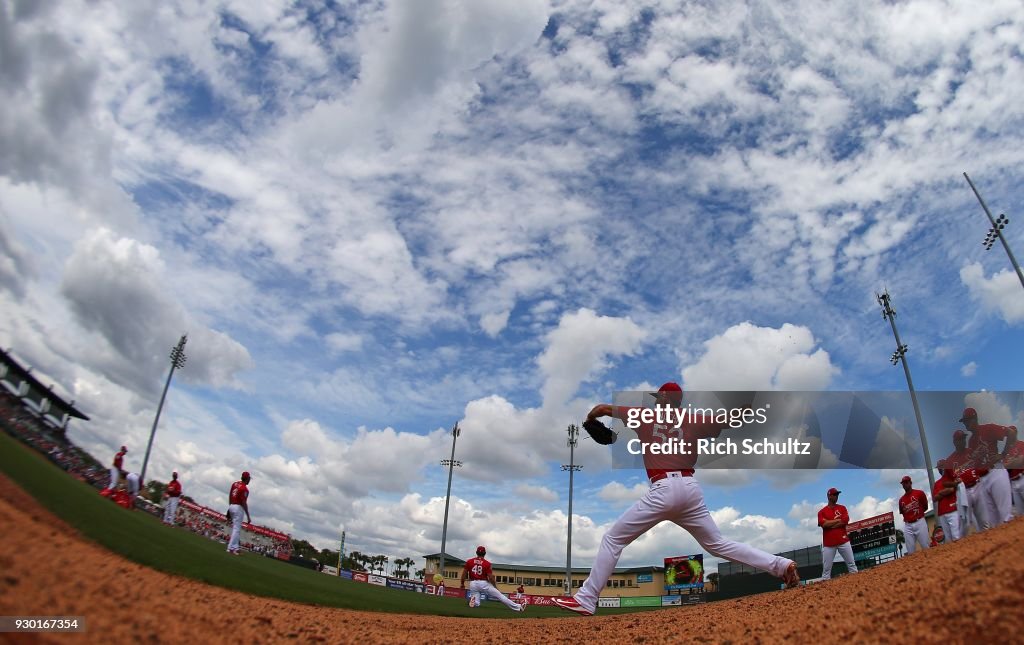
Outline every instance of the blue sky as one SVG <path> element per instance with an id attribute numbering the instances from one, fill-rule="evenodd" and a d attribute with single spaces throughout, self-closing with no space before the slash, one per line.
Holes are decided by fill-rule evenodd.
<path id="1" fill-rule="evenodd" d="M 968 170 L 995 213 L 1008 212 L 1010 244 L 1022 241 L 1015 211 L 1024 146 L 1024 12 L 1018 2 L 723 3 L 522 1 L 306 2 L 23 3 L 1 0 L 0 22 L 0 341 L 92 417 L 72 428 L 71 437 L 104 460 L 123 442 L 138 469 L 173 345 L 187 331 L 189 363 L 174 379 L 149 468 L 154 477 L 178 469 L 187 493 L 216 507 L 240 469 L 253 471 L 253 519 L 328 546 L 344 526 L 350 548 L 401 557 L 438 551 L 451 425 L 461 423 L 448 550 L 458 555 L 483 542 L 497 561 L 563 564 L 566 516 L 565 427 L 614 394 L 678 379 L 687 389 L 905 390 L 903 371 L 887 362 L 895 344 L 874 293 L 889 288 L 918 389 L 976 392 L 984 415 L 1009 424 L 1020 412 L 1005 399 L 979 394 L 1023 389 L 1018 365 L 1024 294 L 1001 249 L 982 250 L 987 223 L 961 173 Z M 817 542 L 814 513 L 835 484 L 855 517 L 892 509 L 902 471 L 703 472 L 707 502 L 726 535 L 776 552 Z M 610 452 L 583 441 L 574 504 L 574 564 L 589 565 L 603 530 L 642 492 L 642 474 L 610 470 Z M 689 537 L 666 525 L 625 550 L 623 565 L 645 565 L 697 549 Z"/>

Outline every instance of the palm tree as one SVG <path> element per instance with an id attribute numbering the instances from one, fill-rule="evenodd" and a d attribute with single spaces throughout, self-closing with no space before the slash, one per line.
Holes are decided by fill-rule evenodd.
<path id="1" fill-rule="evenodd" d="M 394 573 L 395 577 L 409 578 L 409 568 L 416 562 L 410 558 L 402 558 L 394 560 L 394 563 L 397 567 Z"/>

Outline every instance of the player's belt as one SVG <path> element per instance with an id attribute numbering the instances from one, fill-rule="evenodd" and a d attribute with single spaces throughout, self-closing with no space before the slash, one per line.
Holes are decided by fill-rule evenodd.
<path id="1" fill-rule="evenodd" d="M 669 471 L 667 472 L 658 474 L 650 478 L 650 482 L 654 483 L 663 479 L 670 478 L 692 477 L 692 472 L 674 471 Z"/>

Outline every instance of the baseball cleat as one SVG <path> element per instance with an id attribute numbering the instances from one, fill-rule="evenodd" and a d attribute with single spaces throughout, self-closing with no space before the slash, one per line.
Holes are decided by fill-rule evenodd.
<path id="1" fill-rule="evenodd" d="M 787 587 L 788 588 L 793 588 L 799 586 L 800 582 L 799 574 L 798 573 L 796 563 L 791 562 L 784 573 L 783 580 Z"/>
<path id="2" fill-rule="evenodd" d="M 588 610 L 584 607 L 573 597 L 569 597 L 567 598 L 553 598 L 554 604 L 562 608 L 584 616 L 593 616 L 593 611 Z"/>

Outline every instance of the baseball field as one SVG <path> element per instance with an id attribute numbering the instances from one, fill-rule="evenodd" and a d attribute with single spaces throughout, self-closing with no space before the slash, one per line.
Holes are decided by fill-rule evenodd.
<path id="1" fill-rule="evenodd" d="M 515 614 L 494 603 L 470 611 L 463 602 L 350 582 L 270 559 L 249 555 L 229 557 L 221 544 L 161 524 L 156 518 L 117 507 L 4 434 L 0 436 L 0 530 L 5 547 L 0 553 L 0 616 L 84 615 L 88 635 L 43 635 L 39 642 L 62 642 L 67 639 L 164 642 L 201 641 L 267 643 L 291 640 L 334 642 L 484 642 L 578 642 L 581 636 L 608 642 L 875 642 L 910 638 L 924 642 L 959 641 L 981 632 L 1008 642 L 1018 637 L 1020 609 L 1024 604 L 1024 562 L 1017 556 L 1024 541 L 1024 520 L 1020 519 L 958 543 L 922 552 L 859 574 L 801 588 L 697 606 L 621 614 L 606 610 L 591 618 L 568 615 L 555 608 L 531 607 L 525 615 Z"/>

